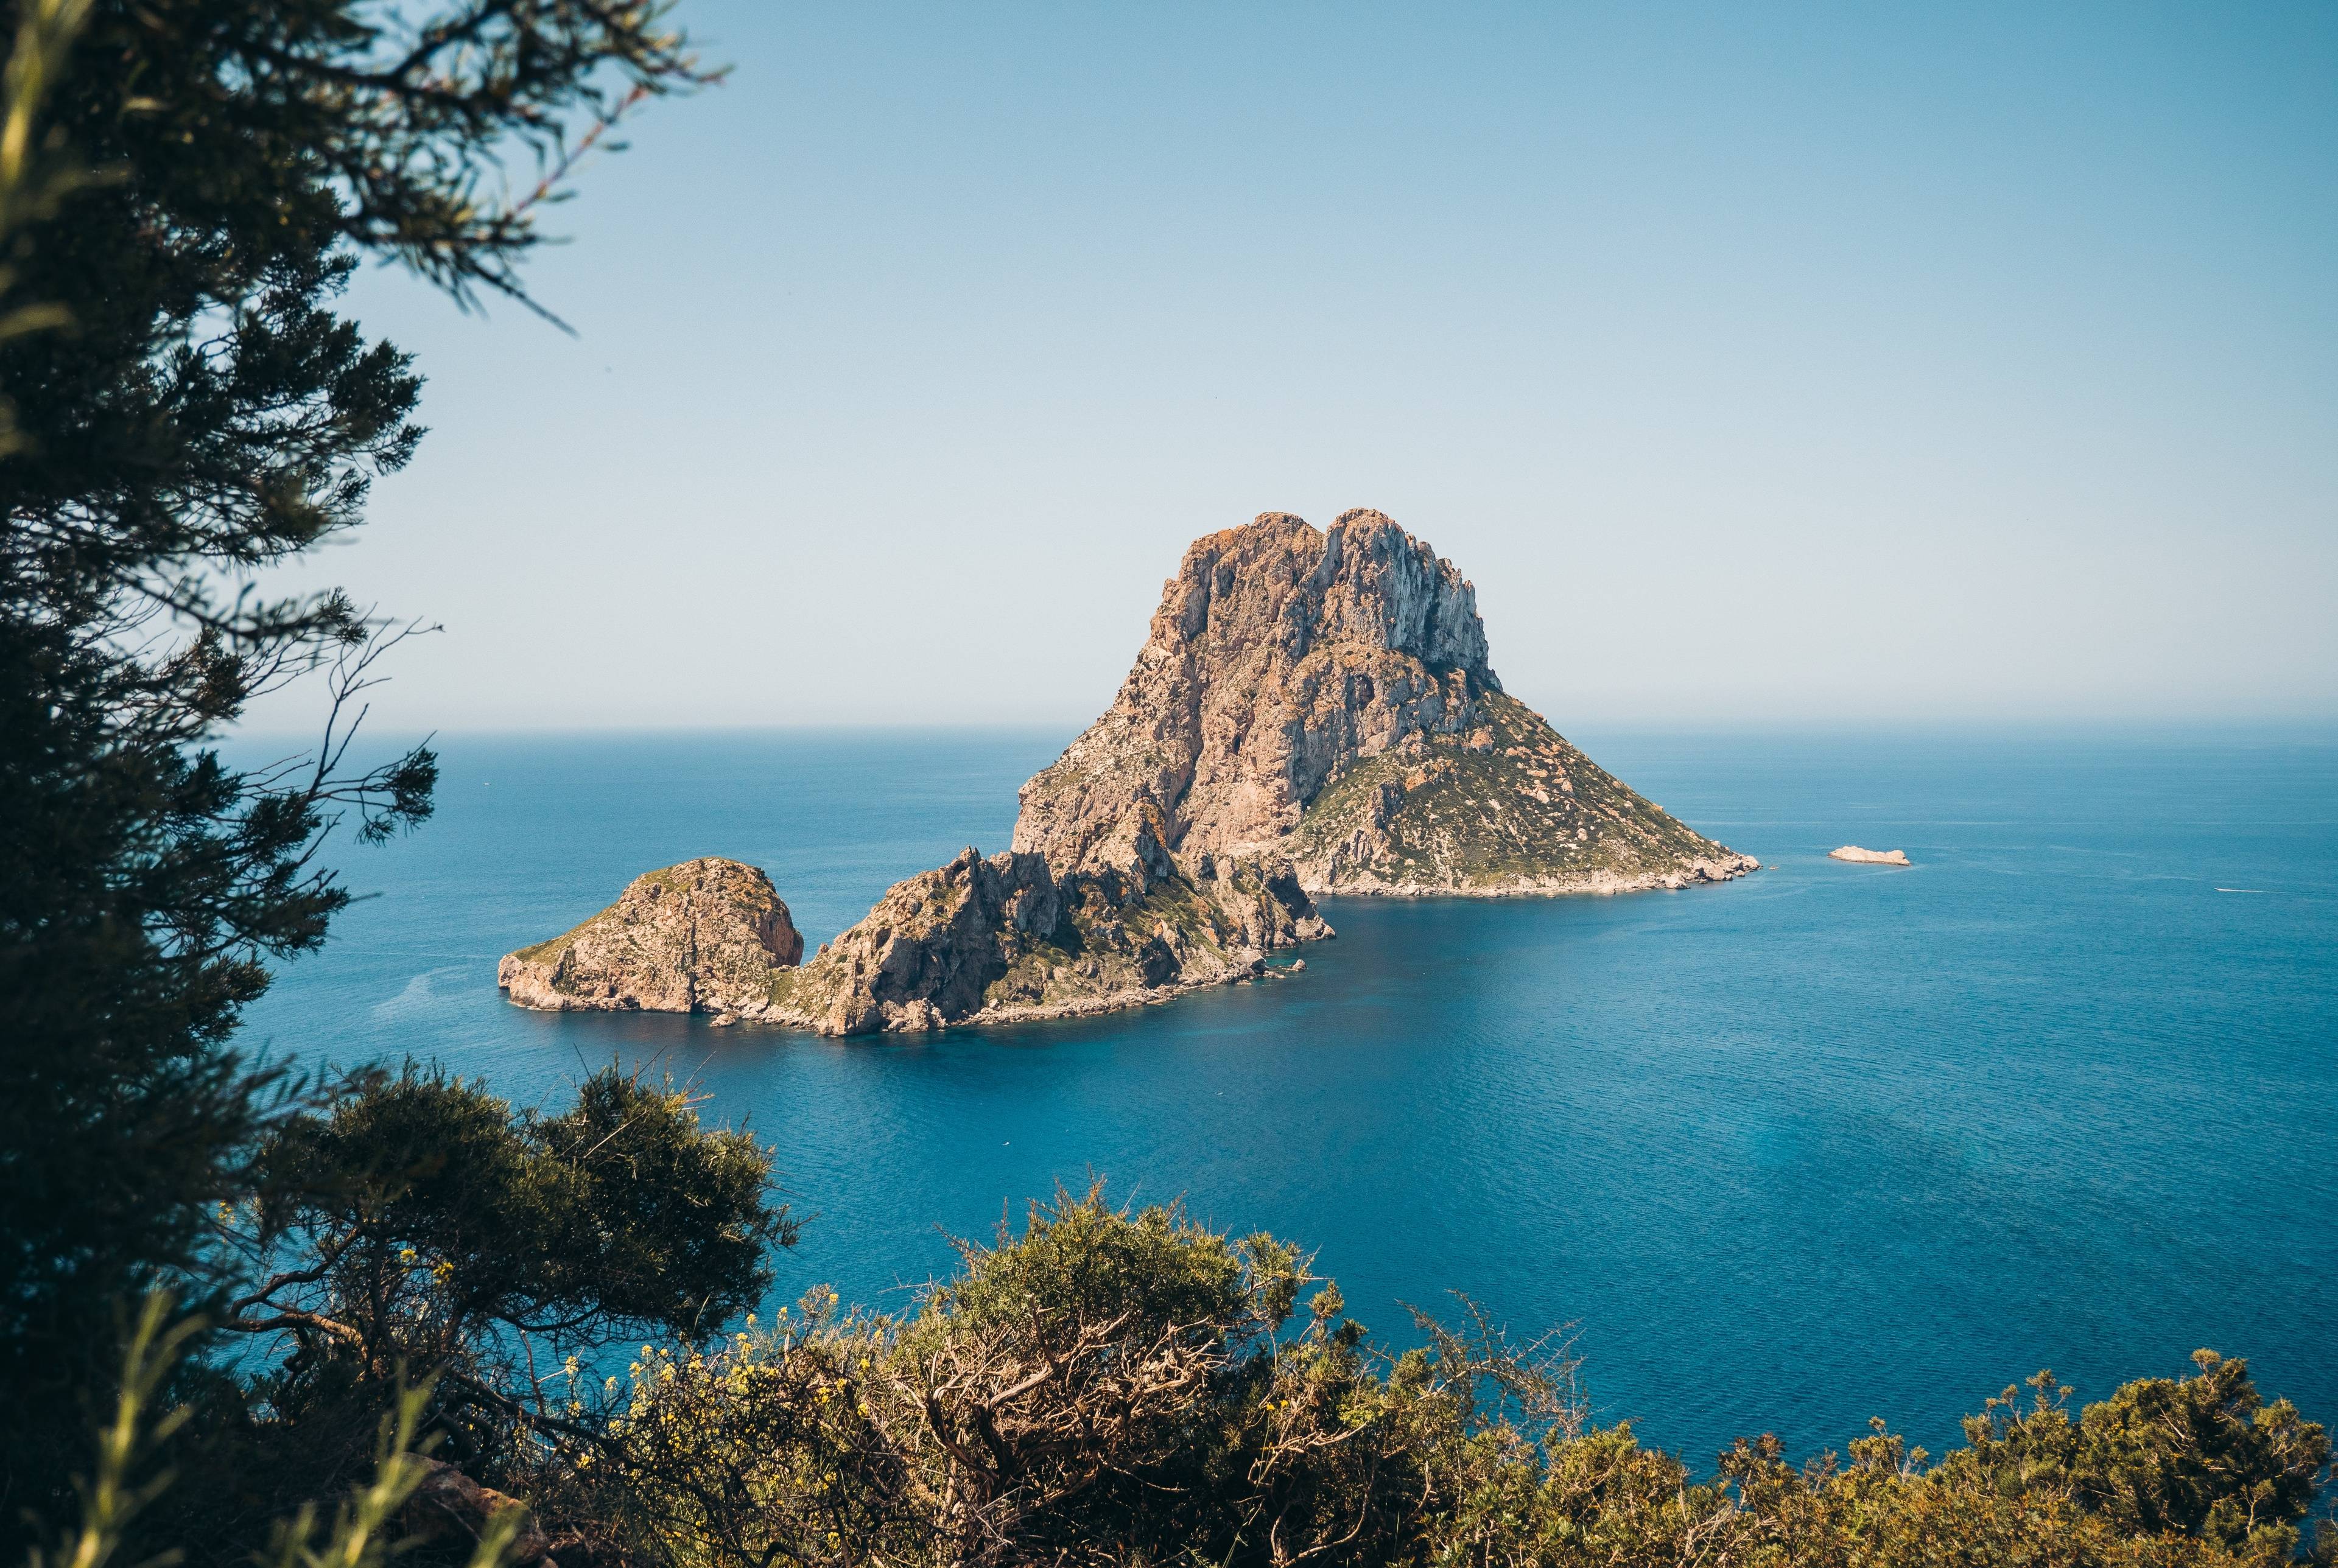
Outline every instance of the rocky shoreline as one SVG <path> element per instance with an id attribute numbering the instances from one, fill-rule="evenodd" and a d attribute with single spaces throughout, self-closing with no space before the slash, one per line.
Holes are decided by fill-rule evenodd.
<path id="1" fill-rule="evenodd" d="M 1310 892 L 1320 896 L 1401 898 L 1456 898 L 1486 899 L 1612 896 L 1651 891 L 1680 890 L 1733 880 L 1761 869 L 1762 863 L 1752 856 L 1734 855 L 1710 862 L 1696 862 L 1678 871 L 1645 873 L 1634 878 L 1601 874 L 1581 878 L 1523 879 L 1497 887 L 1376 882 L 1367 879 L 1350 881 L 1334 887 L 1310 887 Z"/>
<path id="2" fill-rule="evenodd" d="M 1010 850 L 987 858 L 975 850 L 892 887 L 864 918 L 806 959 L 785 906 L 760 870 L 709 858 L 648 874 L 574 931 L 505 957 L 497 978 L 515 1004 L 564 1010 L 670 1010 L 848 1034 L 1092 1016 L 1269 974 L 1268 953 L 1332 935 L 1315 896 L 1515 897 L 1616 894 L 1722 883 L 1758 869 L 1758 861 L 1698 834 L 1598 767 L 1500 685 L 1470 584 L 1451 564 L 1379 512 L 1352 511 L 1324 531 L 1277 512 L 1194 542 L 1165 587 L 1146 640 L 1111 708 L 1023 789 Z"/>
<path id="3" fill-rule="evenodd" d="M 1023 1003 L 987 1005 L 978 1012 L 950 1021 L 952 1026 L 1000 1026 L 1089 1017 L 1164 1004 L 1192 992 L 1252 981 L 1266 982 L 1288 976 L 1292 971 L 1270 966 L 1262 955 L 1246 963 L 1229 966 L 1215 974 L 1184 975 L 1162 985 L 1068 999 L 1054 1004 Z"/>

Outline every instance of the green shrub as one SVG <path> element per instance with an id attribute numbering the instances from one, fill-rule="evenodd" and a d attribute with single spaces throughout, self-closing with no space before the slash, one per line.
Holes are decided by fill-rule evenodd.
<path id="1" fill-rule="evenodd" d="M 1740 1441 L 1702 1482 L 1678 1459 L 1587 1421 L 1565 1348 L 1514 1348 L 1472 1310 L 1459 1331 L 1422 1319 L 1426 1346 L 1390 1357 L 1372 1348 L 1329 1284 L 1298 1317 L 1306 1259 L 1270 1237 L 1232 1240 L 1167 1208 L 1120 1210 L 1095 1191 L 1036 1206 L 1023 1231 L 963 1248 L 961 1268 L 899 1320 L 840 1310 L 827 1294 L 702 1350 L 651 1347 L 600 1391 L 613 1402 L 604 1442 L 564 1455 L 545 1450 L 538 1501 L 611 1560 L 728 1568 L 788 1563 L 1800 1563 L 2267 1564 L 2287 1558 L 2330 1455 L 2324 1434 L 2284 1404 L 2261 1406 L 2241 1364 L 2202 1355 L 2199 1377 L 2132 1384 L 2070 1422 L 2049 1377 L 2029 1411 L 1993 1400 L 1963 1447 L 1936 1465 L 1879 1425 L 1848 1451 L 1796 1466 L 1772 1437 Z"/>

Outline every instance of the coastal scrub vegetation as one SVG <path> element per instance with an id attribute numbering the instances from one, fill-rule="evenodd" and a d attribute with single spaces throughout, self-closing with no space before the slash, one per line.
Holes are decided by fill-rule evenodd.
<path id="1" fill-rule="evenodd" d="M 761 1203 L 769 1155 L 738 1133 L 699 1128 L 682 1096 L 605 1073 L 559 1119 L 513 1113 L 476 1088 L 416 1072 L 376 1079 L 352 1104 L 288 1127 L 271 1151 L 348 1195 L 294 1230 L 261 1222 L 286 1264 L 264 1293 L 296 1286 L 309 1305 L 234 1326 L 278 1338 L 249 1370 L 231 1424 L 191 1447 L 186 1407 L 140 1431 L 158 1386 L 154 1307 L 133 1339 L 122 1417 L 103 1435 L 89 1515 L 135 1554 L 176 1548 L 193 1562 L 276 1561 L 329 1509 L 342 1529 L 401 1539 L 418 1561 L 745 1568 L 789 1564 L 2044 1564 L 2271 1568 L 2301 1556 L 2301 1529 L 2331 1459 L 2324 1428 L 2256 1393 L 2244 1363 L 2200 1351 L 2193 1377 L 2138 1380 L 2078 1411 L 2049 1373 L 1991 1399 L 1937 1463 L 1884 1426 L 1800 1465 L 1771 1436 L 1740 1440 L 1705 1473 L 1592 1418 L 1565 1344 L 1516 1345 L 1465 1301 L 1456 1328 L 1416 1313 L 1410 1348 L 1378 1346 L 1300 1249 L 1267 1235 L 1229 1237 L 1170 1207 L 1115 1207 L 1097 1188 L 1033 1205 L 1023 1226 L 958 1246 L 958 1266 L 897 1318 L 847 1308 L 820 1289 L 764 1321 L 740 1308 L 768 1282 L 769 1246 L 792 1239 L 781 1213 Z M 169 1446 L 182 1454 L 175 1484 L 143 1478 L 139 1455 Z M 418 1155 L 418 1134 L 444 1135 L 445 1159 Z M 626 1151 L 584 1160 L 584 1150 L 614 1134 Z M 2311 1556 L 2338 1562 L 2326 1529 Z M 619 1329 L 649 1332 L 611 1352 Z M 138 1511 L 94 1501 L 135 1494 Z"/>

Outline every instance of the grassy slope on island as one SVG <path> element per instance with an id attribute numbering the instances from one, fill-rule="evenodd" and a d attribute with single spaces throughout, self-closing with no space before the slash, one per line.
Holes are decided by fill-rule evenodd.
<path id="1" fill-rule="evenodd" d="M 1558 891 L 1660 880 L 1701 859 L 1723 866 L 1739 859 L 1732 850 L 1694 831 L 1599 768 L 1524 704 L 1501 692 L 1484 692 L 1478 699 L 1488 723 L 1470 736 L 1429 738 L 1361 760 L 1321 791 L 1284 846 L 1310 886 L 1324 891 L 1390 889 L 1470 892 L 1518 889 Z M 1360 835 L 1375 851 L 1363 865 L 1341 848 Z"/>

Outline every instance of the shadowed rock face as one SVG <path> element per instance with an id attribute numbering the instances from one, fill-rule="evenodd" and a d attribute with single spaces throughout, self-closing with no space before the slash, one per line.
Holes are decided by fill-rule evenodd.
<path id="1" fill-rule="evenodd" d="M 1351 511 L 1322 533 L 1283 513 L 1196 541 L 1165 589 L 1147 641 L 1111 709 L 1023 790 L 1014 844 L 1065 873 L 1127 865 L 1144 822 L 1169 859 L 1225 852 L 1289 856 L 1308 891 L 1481 894 L 1619 890 L 1722 879 L 1754 868 L 1754 862 L 1696 834 L 1599 769 L 1533 712 L 1505 694 L 1491 667 L 1472 585 L 1431 549 L 1378 512 Z"/>
<path id="2" fill-rule="evenodd" d="M 734 861 L 708 858 L 643 874 L 630 884 L 614 904 L 558 937 L 503 957 L 497 981 L 516 1004 L 546 1010 L 630 1010 L 722 1013 L 762 1001 L 771 975 L 800 962 L 803 942 L 766 873 Z"/>
<path id="3" fill-rule="evenodd" d="M 1109 869 L 1056 877 L 1039 855 L 1015 852 L 985 858 L 969 848 L 949 865 L 897 884 L 869 915 L 800 969 L 772 977 L 767 1005 L 741 1014 L 840 1034 L 930 1029 L 956 1021 L 1009 1022 L 1101 1013 L 1154 1001 L 1182 990 L 1262 975 L 1265 952 L 1331 933 L 1284 865 L 1227 857 L 1151 877 Z"/>

